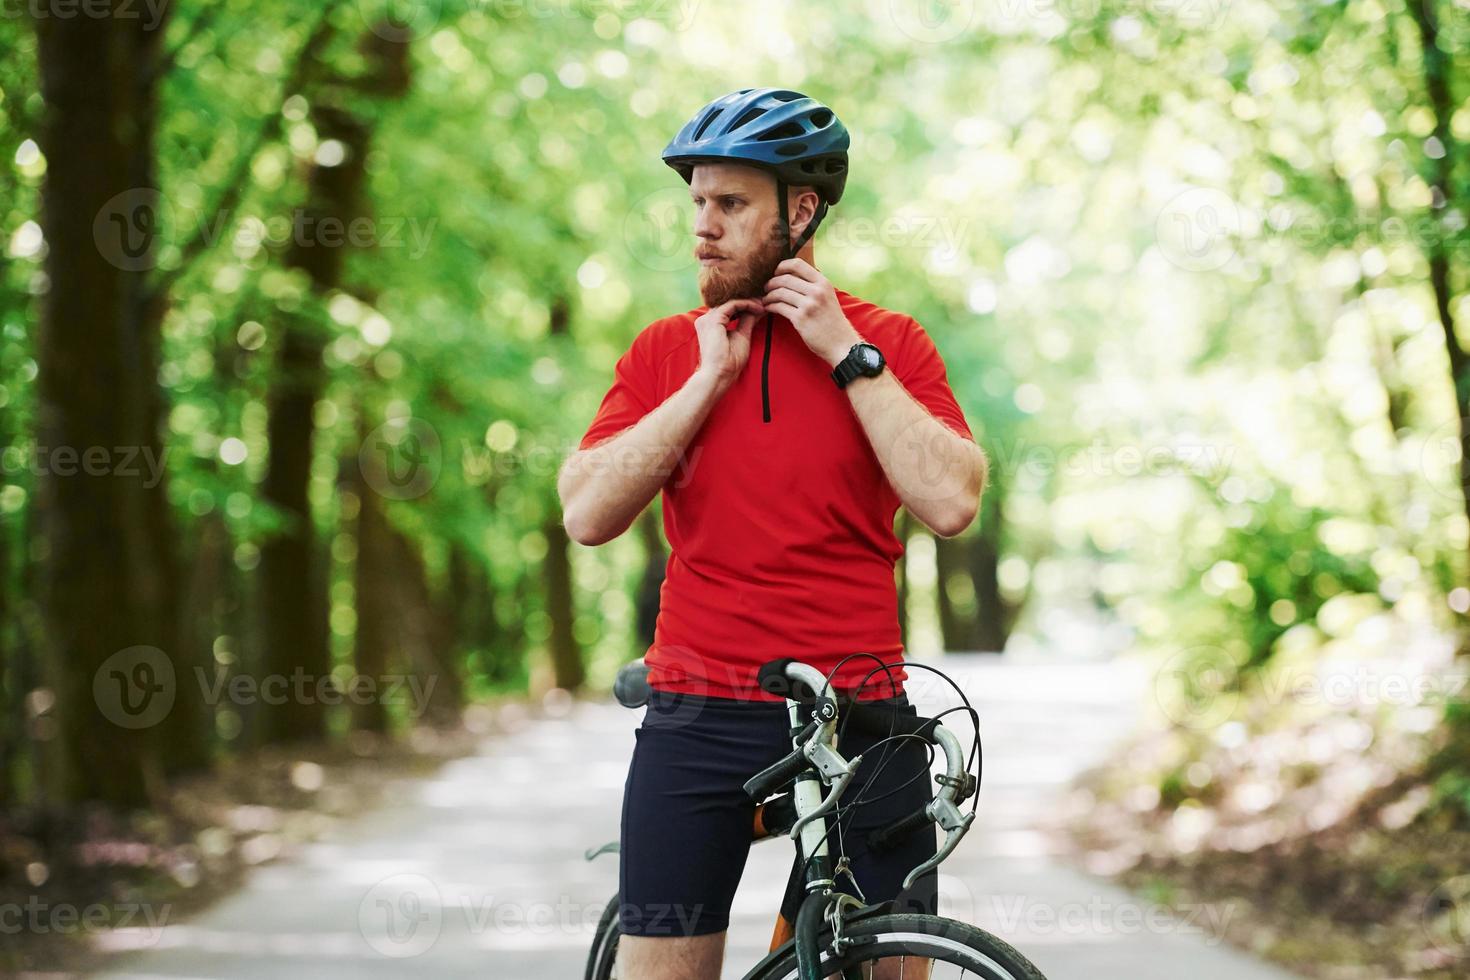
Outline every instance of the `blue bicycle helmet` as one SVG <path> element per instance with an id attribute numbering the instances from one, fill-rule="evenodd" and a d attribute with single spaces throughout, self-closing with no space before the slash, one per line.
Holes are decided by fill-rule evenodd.
<path id="1" fill-rule="evenodd" d="M 777 179 L 778 211 L 784 233 L 788 225 L 785 204 L 787 185 L 811 185 L 823 201 L 798 242 L 788 247 L 793 256 L 817 229 L 829 206 L 839 202 L 847 179 L 850 134 L 829 107 L 796 91 L 770 88 L 743 89 L 710 102 L 690 119 L 662 152 L 662 159 L 689 183 L 696 162 L 734 162 L 771 170 Z"/>

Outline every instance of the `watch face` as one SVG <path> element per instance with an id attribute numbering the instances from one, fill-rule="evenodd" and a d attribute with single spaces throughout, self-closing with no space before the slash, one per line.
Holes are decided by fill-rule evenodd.
<path id="1" fill-rule="evenodd" d="M 864 367 L 869 370 L 875 370 L 879 368 L 881 364 L 881 354 L 875 347 L 869 346 L 865 346 L 860 349 L 860 355 L 862 359 Z"/>

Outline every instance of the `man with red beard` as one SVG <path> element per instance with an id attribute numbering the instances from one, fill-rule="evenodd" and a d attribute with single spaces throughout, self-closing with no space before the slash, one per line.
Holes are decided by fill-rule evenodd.
<path id="1" fill-rule="evenodd" d="M 653 643 L 645 655 L 652 692 L 625 785 L 620 856 L 619 975 L 632 980 L 718 978 L 731 903 L 751 841 L 753 805 L 742 783 L 791 751 L 783 699 L 759 689 L 756 673 L 765 662 L 790 656 L 828 673 L 840 694 L 914 714 L 905 696 L 894 567 L 903 550 L 892 525 L 900 503 L 940 536 L 956 536 L 975 519 L 987 464 L 957 404 L 935 345 L 916 321 L 836 289 L 814 266 L 812 234 L 847 182 L 849 134 L 829 108 L 794 91 L 746 88 L 716 100 L 694 115 L 662 154 L 690 185 L 703 307 L 656 321 L 642 330 L 616 365 L 613 384 L 558 482 L 566 529 L 581 545 L 599 545 L 620 535 L 660 490 L 670 552 Z M 886 766 L 863 764 L 843 799 L 872 801 L 844 812 L 841 823 L 851 876 L 837 885 L 874 903 L 898 898 L 905 873 L 935 853 L 933 827 L 880 854 L 865 851 L 865 834 L 927 804 L 926 754 L 911 740 L 901 740 Z M 901 896 L 907 910 L 934 913 L 933 872 Z M 804 892 L 799 858 L 781 908 L 786 929 Z M 850 759 L 873 742 L 849 733 L 841 750 Z M 750 363 L 759 323 L 760 364 Z M 926 975 L 911 959 L 904 976 Z"/>

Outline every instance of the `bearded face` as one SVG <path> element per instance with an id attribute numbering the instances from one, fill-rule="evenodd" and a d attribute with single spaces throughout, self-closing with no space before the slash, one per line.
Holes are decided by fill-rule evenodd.
<path id="1" fill-rule="evenodd" d="M 735 298 L 763 298 L 766 284 L 785 255 L 776 208 L 774 177 L 760 169 L 731 164 L 700 164 L 694 168 L 689 189 L 695 208 L 696 256 L 700 262 L 698 282 L 702 299 L 711 309 Z M 814 213 L 816 194 L 803 187 L 789 197 L 795 206 L 790 234 L 797 234 Z"/>
<path id="2" fill-rule="evenodd" d="M 736 298 L 761 298 L 766 292 L 765 285 L 772 277 L 783 256 L 780 240 L 772 237 L 760 236 L 743 255 L 732 255 L 710 263 L 701 262 L 698 282 L 701 296 L 705 304 L 712 308 Z M 700 257 L 723 254 L 714 250 L 701 248 Z"/>

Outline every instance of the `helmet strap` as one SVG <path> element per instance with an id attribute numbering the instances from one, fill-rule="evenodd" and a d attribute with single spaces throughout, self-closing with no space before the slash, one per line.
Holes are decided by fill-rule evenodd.
<path id="1" fill-rule="evenodd" d="M 825 201 L 820 201 L 813 217 L 795 243 L 791 243 L 790 227 L 787 215 L 787 183 L 777 175 L 776 182 L 781 239 L 785 247 L 784 258 L 790 258 L 795 256 L 814 234 L 827 212 L 828 206 Z"/>

